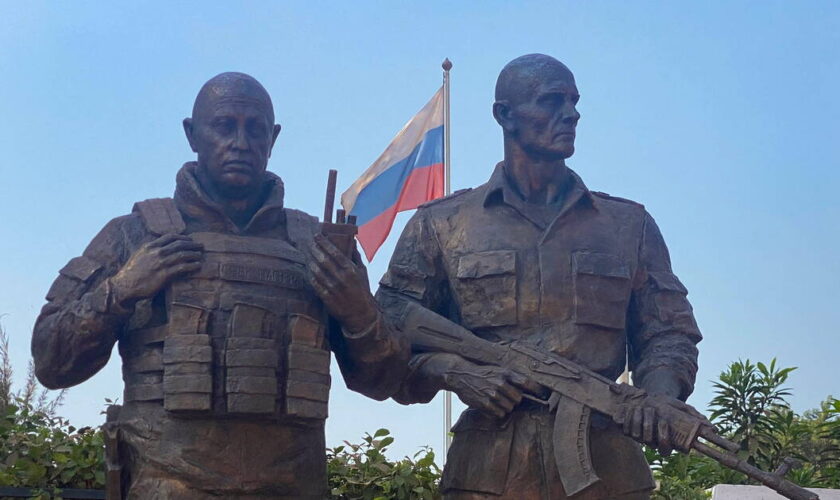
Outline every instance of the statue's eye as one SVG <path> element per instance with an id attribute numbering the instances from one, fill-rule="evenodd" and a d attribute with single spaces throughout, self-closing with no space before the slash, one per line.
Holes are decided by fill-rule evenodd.
<path id="1" fill-rule="evenodd" d="M 231 133 L 234 127 L 233 120 L 226 118 L 221 118 L 213 120 L 212 125 L 213 129 L 219 133 L 223 134 L 227 134 Z"/>
<path id="2" fill-rule="evenodd" d="M 249 134 L 255 137 L 263 137 L 266 133 L 266 127 L 262 120 L 253 120 L 248 123 L 248 130 Z"/>
<path id="3" fill-rule="evenodd" d="M 562 105 L 564 100 L 564 95 L 559 93 L 550 93 L 539 98 L 539 102 L 545 105 L 554 107 Z"/>

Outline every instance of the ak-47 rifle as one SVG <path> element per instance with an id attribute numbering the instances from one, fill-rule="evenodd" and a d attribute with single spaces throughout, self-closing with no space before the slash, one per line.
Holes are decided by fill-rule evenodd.
<path id="1" fill-rule="evenodd" d="M 573 496 L 599 481 L 591 462 L 589 446 L 590 415 L 592 410 L 605 414 L 618 424 L 623 424 L 629 409 L 640 406 L 655 408 L 658 416 L 668 421 L 676 450 L 685 453 L 694 450 L 715 460 L 728 468 L 741 472 L 793 500 L 818 500 L 819 496 L 783 478 L 794 462 L 787 460 L 774 474 L 758 469 L 738 457 L 739 446 L 722 437 L 705 417 L 690 406 L 675 399 L 659 395 L 654 396 L 641 389 L 625 384 L 619 384 L 558 355 L 537 350 L 521 343 L 497 343 L 484 340 L 439 315 L 412 302 L 407 302 L 399 322 L 416 352 L 443 352 L 455 354 L 478 364 L 499 366 L 523 374 L 552 391 L 552 395 L 547 401 L 535 398 L 556 412 L 553 437 L 555 461 L 567 496 Z"/>

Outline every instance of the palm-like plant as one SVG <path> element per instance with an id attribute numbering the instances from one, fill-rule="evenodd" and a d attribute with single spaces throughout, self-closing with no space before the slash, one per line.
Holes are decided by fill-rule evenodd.
<path id="1" fill-rule="evenodd" d="M 766 436 L 774 431 L 774 412 L 783 418 L 789 405 L 785 398 L 791 394 L 790 389 L 784 386 L 795 367 L 779 368 L 775 357 L 768 366 L 760 362 L 753 364 L 750 360 L 734 362 L 722 373 L 714 384 L 716 395 L 709 404 L 711 420 L 726 434 L 739 443 L 749 462 L 755 465 L 762 436 Z"/>

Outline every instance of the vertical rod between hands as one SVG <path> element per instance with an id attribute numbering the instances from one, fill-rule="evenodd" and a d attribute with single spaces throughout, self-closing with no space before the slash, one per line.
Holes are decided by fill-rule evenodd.
<path id="1" fill-rule="evenodd" d="M 326 195 L 324 217 L 323 222 L 328 223 L 332 223 L 332 214 L 334 206 L 337 178 L 337 170 L 331 169 L 329 171 Z"/>

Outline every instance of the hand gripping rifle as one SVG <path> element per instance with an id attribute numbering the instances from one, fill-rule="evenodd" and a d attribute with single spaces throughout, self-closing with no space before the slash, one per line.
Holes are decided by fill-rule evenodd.
<path id="1" fill-rule="evenodd" d="M 599 481 L 591 462 L 589 446 L 590 414 L 592 410 L 605 414 L 618 424 L 623 424 L 628 408 L 640 406 L 655 408 L 659 418 L 664 418 L 670 426 L 675 449 L 686 454 L 692 449 L 715 460 L 728 468 L 741 472 L 793 500 L 819 500 L 817 495 L 785 479 L 784 474 L 792 467 L 789 460 L 773 474 L 754 467 L 737 456 L 738 446 L 719 435 L 709 421 L 692 407 L 673 398 L 651 395 L 639 388 L 614 382 L 556 354 L 540 351 L 520 343 L 497 343 L 484 340 L 439 315 L 412 302 L 407 302 L 399 322 L 404 333 L 408 336 L 415 352 L 444 352 L 458 355 L 477 364 L 500 366 L 522 374 L 550 389 L 553 393 L 548 401 L 525 396 L 549 405 L 551 410 L 556 412 L 553 437 L 555 459 L 564 489 L 570 497 Z"/>

